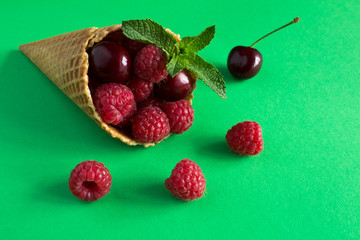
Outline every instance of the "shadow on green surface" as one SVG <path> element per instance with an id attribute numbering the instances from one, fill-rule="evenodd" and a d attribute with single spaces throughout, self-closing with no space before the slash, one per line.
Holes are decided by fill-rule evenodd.
<path id="1" fill-rule="evenodd" d="M 166 188 L 163 181 L 159 182 L 147 184 L 146 186 L 140 186 L 137 190 L 138 194 L 146 196 L 146 199 L 150 202 L 154 204 L 162 204 L 160 205 L 169 204 L 170 201 L 171 202 L 175 203 L 176 202 L 184 202 L 177 199 L 170 194 L 170 193 Z"/>
<path id="2" fill-rule="evenodd" d="M 143 205 L 148 205 L 149 203 L 153 203 L 156 205 L 161 205 L 166 204 L 171 196 L 166 189 L 162 189 L 159 183 L 157 187 L 155 184 L 148 185 L 147 187 L 143 186 L 139 188 L 132 186 L 126 186 L 122 185 L 120 190 L 115 188 L 114 183 L 111 190 L 108 194 L 98 201 L 103 201 L 108 198 L 108 203 L 110 203 L 112 198 L 116 199 L 116 204 L 122 203 L 122 204 L 126 203 L 135 204 L 143 203 Z M 40 189 L 41 191 L 35 193 L 36 199 L 39 200 L 45 201 L 50 204 L 55 204 L 81 205 L 87 205 L 93 202 L 83 201 L 79 199 L 70 192 L 68 182 L 63 180 L 60 182 L 53 182 L 51 183 L 47 182 L 47 185 L 43 184 L 35 189 Z M 152 199 L 148 199 L 149 196 Z"/>
<path id="3" fill-rule="evenodd" d="M 63 93 L 24 55 L 18 50 L 9 51 L 4 63 L 1 67 L 1 85 L 0 94 L 2 98 L 2 110 L 8 118 L 0 120 L 7 124 L 12 131 L 8 131 L 4 140 L 10 141 L 15 143 L 19 141 L 35 148 L 42 147 L 53 150 L 64 148 L 73 148 L 77 147 L 90 148 L 95 146 L 106 149 L 122 150 L 131 149 L 133 151 L 144 148 L 142 147 L 138 148 L 130 147 L 113 138 L 105 132 Z"/>
<path id="4" fill-rule="evenodd" d="M 170 194 L 166 188 L 164 183 L 164 179 L 154 178 L 137 178 L 133 180 L 128 180 L 123 183 L 117 183 L 116 186 L 122 186 L 117 189 L 113 183 L 113 195 L 120 200 L 124 204 L 128 204 L 132 206 L 146 206 L 150 205 L 154 207 L 161 207 L 161 208 L 172 205 L 182 203 L 179 199 L 177 199 Z"/>
<path id="5" fill-rule="evenodd" d="M 226 65 L 221 64 L 217 64 L 215 65 L 219 71 L 222 75 L 224 79 L 225 83 L 226 84 L 239 83 L 244 81 L 246 80 L 240 80 L 233 77 L 229 71 Z"/>
<path id="6" fill-rule="evenodd" d="M 207 138 L 210 139 L 214 139 L 213 141 L 209 141 L 211 140 L 200 142 L 202 141 L 196 141 L 197 143 L 197 148 L 201 155 L 209 156 L 210 158 L 208 159 L 215 159 L 219 161 L 227 160 L 236 161 L 243 160 L 247 158 L 246 156 L 239 155 L 234 153 L 229 147 L 227 144 L 226 140 L 222 138 L 221 139 L 217 138 L 213 137 L 215 138 Z"/>
<path id="7" fill-rule="evenodd" d="M 46 186 L 42 186 L 37 189 L 41 189 L 41 193 L 36 195 L 39 196 L 43 200 L 45 200 L 52 204 L 54 203 L 63 205 L 64 204 L 77 205 L 81 205 L 89 202 L 82 201 L 77 198 L 77 197 L 73 196 L 69 189 L 67 181 L 63 181 L 59 182 L 54 182 Z"/>

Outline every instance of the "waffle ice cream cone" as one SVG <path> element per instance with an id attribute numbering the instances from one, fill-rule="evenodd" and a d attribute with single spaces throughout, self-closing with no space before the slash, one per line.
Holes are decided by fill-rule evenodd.
<path id="1" fill-rule="evenodd" d="M 130 135 L 105 123 L 97 112 L 95 108 L 89 86 L 88 68 L 89 68 L 87 49 L 92 47 L 95 43 L 99 42 L 103 39 L 110 33 L 121 30 L 121 25 L 113 25 L 107 27 L 99 28 L 93 27 L 79 30 L 26 44 L 20 45 L 19 48 L 47 77 L 89 116 L 104 130 L 113 137 L 119 139 L 123 142 L 129 145 L 142 145 L 146 147 L 155 145 L 153 143 L 143 143 L 135 141 Z M 173 35 L 180 41 L 179 35 Z M 187 100 L 191 102 L 192 94 Z"/>

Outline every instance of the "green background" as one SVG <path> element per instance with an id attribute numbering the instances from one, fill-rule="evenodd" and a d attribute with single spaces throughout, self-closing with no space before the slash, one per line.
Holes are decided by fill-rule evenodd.
<path id="1" fill-rule="evenodd" d="M 360 173 L 360 110 L 360 60 L 359 56 L 360 4 L 359 0 L 308 1 L 249 1 L 140 1 L 89 1 L 77 2 L 66 1 L 2 1 L 0 9 L 1 34 L 0 57 L 1 105 L 0 132 L 1 169 L 0 180 L 0 239 L 246 239 L 360 239 L 359 177 Z M 199 54 L 218 68 L 226 80 L 228 100 L 222 100 L 201 82 L 198 82 L 194 100 L 195 120 L 191 129 L 182 135 L 173 136 L 152 148 L 129 147 L 104 132 L 70 100 L 18 50 L 18 45 L 91 26 L 101 27 L 119 23 L 123 20 L 150 18 L 184 36 L 195 36 L 208 26 L 216 24 L 216 33 L 213 42 Z M 71 171 L 79 162 L 91 159 L 103 162 L 113 175 L 112 190 L 102 200 L 90 203 L 80 201 L 69 192 L 67 182 Z M 184 202 L 175 198 L 167 192 L 164 182 L 177 162 L 184 158 L 190 158 L 200 165 L 207 179 L 207 189 L 204 198 L 191 202 Z M 263 55 L 263 66 L 258 76 L 246 81 L 237 81 L 227 72 L 226 63 L 228 52 L 236 45 L 249 45 L 268 32 L 290 21 L 298 15 L 301 21 L 259 43 L 256 47 Z M 258 121 L 263 128 L 264 150 L 259 155 L 250 157 L 238 156 L 230 151 L 225 140 L 226 131 L 236 123 L 247 120 Z"/>

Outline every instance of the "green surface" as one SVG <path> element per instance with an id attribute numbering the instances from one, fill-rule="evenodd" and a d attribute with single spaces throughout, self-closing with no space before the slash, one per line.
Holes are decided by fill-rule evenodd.
<path id="1" fill-rule="evenodd" d="M 0 9 L 1 30 L 0 61 L 1 100 L 0 137 L 1 164 L 0 187 L 0 239 L 281 239 L 360 239 L 360 210 L 359 204 L 360 146 L 360 103 L 359 60 L 360 4 L 358 0 L 342 1 L 209 1 L 126 1 L 97 1 L 75 2 L 67 1 L 2 1 Z M 60 91 L 17 49 L 20 44 L 91 26 L 105 26 L 139 18 L 151 18 L 183 36 L 196 35 L 206 27 L 216 24 L 216 33 L 213 42 L 200 55 L 217 66 L 224 76 L 227 86 L 227 100 L 222 100 L 200 81 L 197 87 L 194 100 L 195 121 L 191 129 L 182 135 L 172 137 L 153 148 L 129 147 L 110 137 Z M 89 159 L 103 162 L 109 169 L 113 177 L 113 185 L 109 194 L 101 200 L 91 203 L 83 202 L 72 196 L 68 189 L 67 183 L 70 172 L 79 162 Z M 288 22 L 296 16 L 301 17 L 301 22 L 279 32 L 255 46 L 264 56 L 263 70 L 253 79 L 240 82 L 233 79 L 226 70 L 227 53 L 236 45 L 249 45 L 267 32 Z M 190 158 L 200 165 L 207 179 L 207 190 L 204 198 L 188 203 L 176 199 L 168 193 L 163 183 L 176 163 L 184 158 Z M 243 157 L 233 154 L 226 145 L 225 134 L 232 125 L 245 120 L 259 121 L 263 129 L 264 151 L 257 156 Z"/>

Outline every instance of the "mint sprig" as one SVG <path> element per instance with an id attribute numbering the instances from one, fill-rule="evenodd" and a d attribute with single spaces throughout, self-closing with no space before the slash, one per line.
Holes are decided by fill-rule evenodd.
<path id="1" fill-rule="evenodd" d="M 220 96 L 221 98 L 226 99 L 226 95 L 225 86 L 223 78 L 221 74 L 215 66 L 210 63 L 207 62 L 202 58 L 198 55 L 194 53 L 191 54 L 181 55 L 183 57 L 187 60 L 187 64 L 186 69 L 190 70 L 192 72 L 208 86 Z"/>
<path id="2" fill-rule="evenodd" d="M 181 40 L 180 45 L 180 51 L 182 50 L 183 52 L 188 53 L 198 52 L 199 51 L 206 47 L 211 41 L 214 37 L 215 31 L 215 26 L 212 26 L 207 28 L 201 33 L 197 36 L 195 37 L 185 37 Z"/>
<path id="3" fill-rule="evenodd" d="M 215 31 L 215 25 L 207 28 L 197 36 L 189 37 L 184 37 L 179 43 L 173 35 L 166 31 L 164 27 L 150 19 L 146 19 L 144 20 L 138 20 L 122 21 L 122 29 L 125 36 L 131 39 L 150 44 L 156 45 L 164 51 L 169 61 L 167 65 L 166 65 L 168 73 L 173 77 L 183 69 L 187 69 L 193 73 L 222 98 L 226 100 L 225 83 L 221 74 L 216 68 L 215 66 L 207 62 L 196 53 L 206 47 L 214 37 Z"/>
<path id="4" fill-rule="evenodd" d="M 183 57 L 183 54 L 174 54 L 174 55 L 171 59 L 169 63 L 166 65 L 168 73 L 172 76 L 174 76 L 180 72 L 182 70 L 188 66 L 188 64 L 187 59 Z"/>

